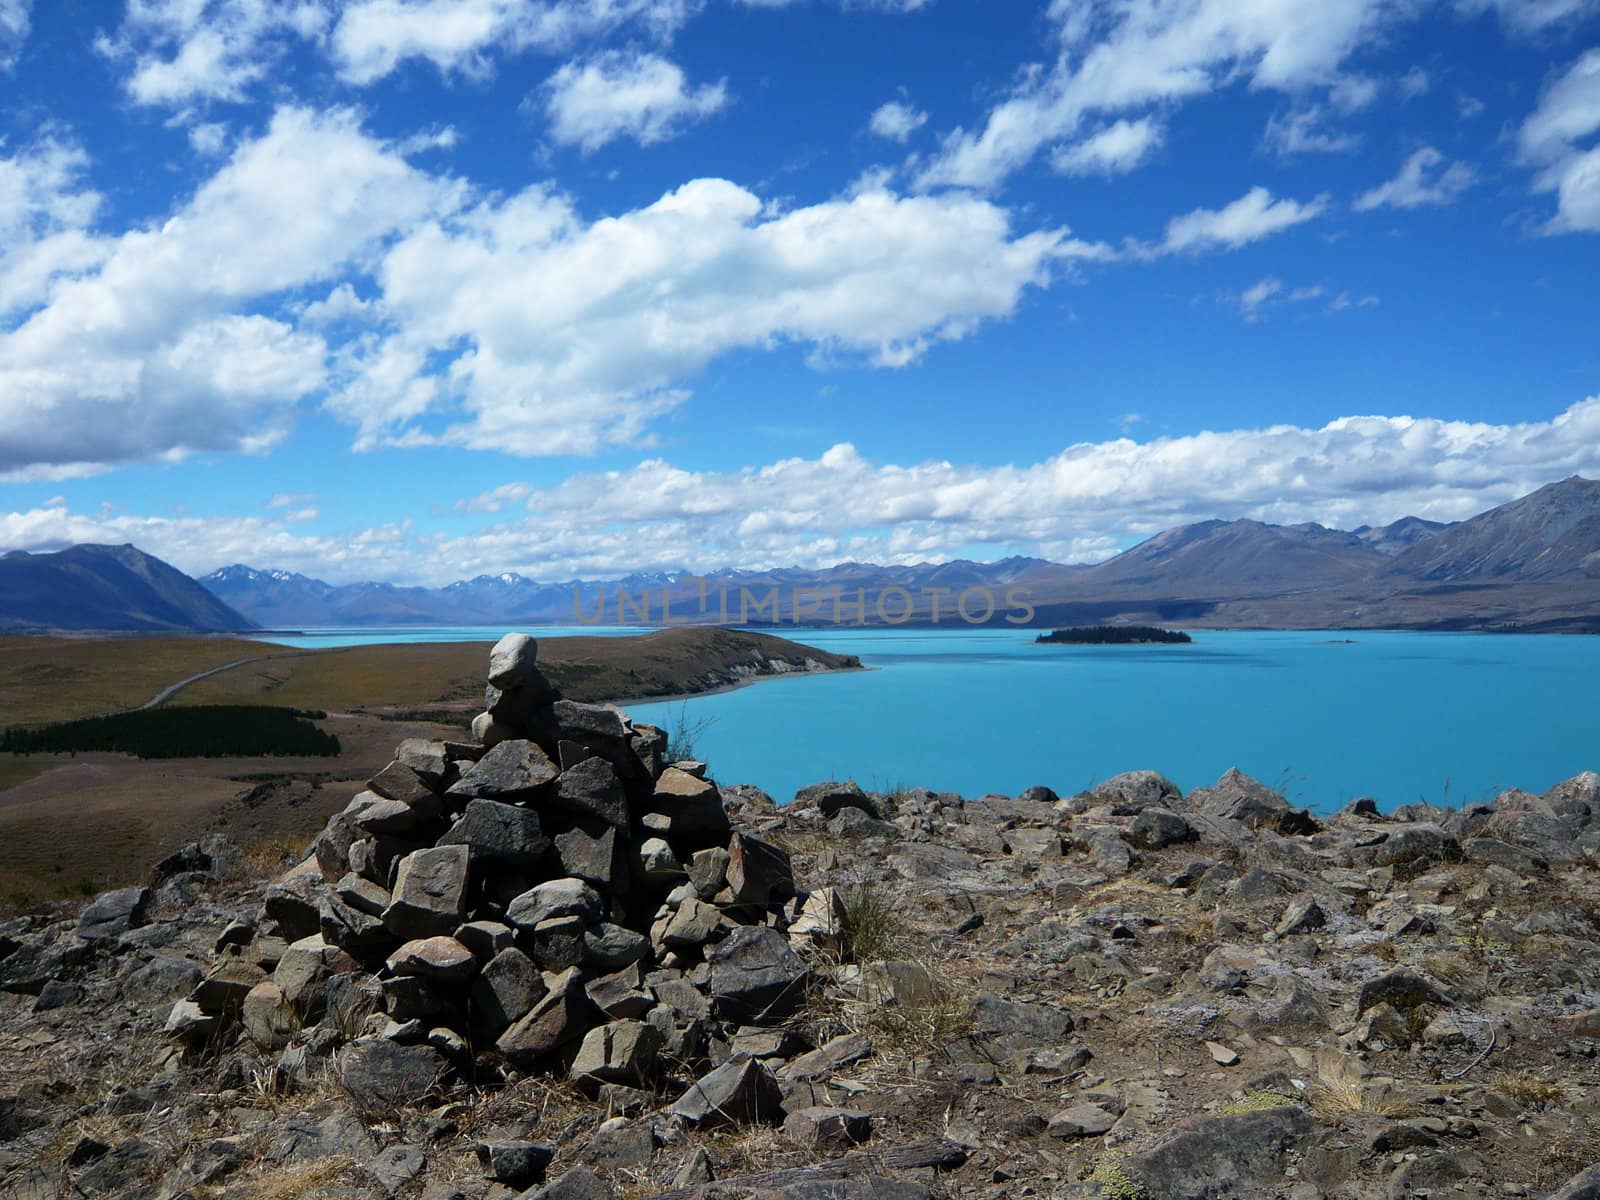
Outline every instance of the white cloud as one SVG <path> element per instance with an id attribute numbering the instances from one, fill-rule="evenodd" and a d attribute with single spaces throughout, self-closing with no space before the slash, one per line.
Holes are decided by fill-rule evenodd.
<path id="1" fill-rule="evenodd" d="M 1242 316 L 1249 323 L 1259 323 L 1269 308 L 1307 303 L 1322 298 L 1326 289 L 1319 284 L 1290 289 L 1278 278 L 1268 277 L 1259 281 L 1232 299 L 1236 299 Z M 1337 310 L 1330 306 L 1330 311 Z"/>
<path id="2" fill-rule="evenodd" d="M 911 364 L 939 342 L 967 337 L 983 322 L 1010 316 L 1028 289 L 1043 286 L 1075 260 L 1112 258 L 1110 248 L 1074 241 L 1064 228 L 1014 232 L 1007 211 L 973 196 L 905 197 L 868 183 L 835 200 L 786 211 L 725 180 L 694 180 L 640 209 L 590 221 L 567 198 L 539 185 L 511 195 L 479 195 L 447 177 L 423 173 L 361 129 L 355 113 L 283 109 L 166 220 L 112 235 L 88 229 L 97 198 L 76 188 L 82 155 L 52 146 L 0 165 L 0 221 L 29 254 L 63 236 L 84 250 L 77 264 L 58 256 L 34 280 L 20 323 L 0 333 L 0 471 L 84 472 L 99 464 L 180 458 L 201 451 L 262 451 L 284 437 L 298 408 L 315 402 L 357 429 L 357 445 L 447 443 L 526 454 L 580 453 L 646 438 L 655 420 L 682 402 L 695 374 L 724 353 L 794 346 L 818 363 Z"/>
<path id="3" fill-rule="evenodd" d="M 293 39 L 315 38 L 325 27 L 329 16 L 323 0 L 128 0 L 126 15 L 115 36 L 99 40 L 97 48 L 113 60 L 130 64 L 124 87 L 131 99 L 141 105 L 182 107 L 212 101 L 236 102 L 244 99 L 248 88 L 265 77 Z"/>
<path id="4" fill-rule="evenodd" d="M 698 0 L 348 0 L 330 38 L 330 52 L 344 78 L 364 85 L 385 77 L 411 58 L 426 60 L 443 73 L 484 74 L 489 68 L 491 51 L 514 54 L 533 49 L 554 53 L 627 26 L 657 38 L 666 38 L 682 26 L 699 6 Z"/>
<path id="5" fill-rule="evenodd" d="M 1357 106 L 1371 99 L 1370 82 L 1341 75 L 1345 60 L 1389 21 L 1411 12 L 1405 0 L 1275 0 L 1186 0 L 1056 0 L 1049 8 L 1061 42 L 1056 60 L 1050 67 L 1024 70 L 1012 94 L 989 113 L 981 130 L 956 129 L 945 138 L 939 155 L 920 172 L 924 187 L 946 185 L 992 188 L 1030 161 L 1041 148 L 1073 137 L 1085 116 L 1123 112 L 1196 98 L 1245 78 L 1251 87 L 1300 94 L 1312 87 L 1331 88 L 1337 102 Z"/>
<path id="6" fill-rule="evenodd" d="M 1413 514 L 1440 520 L 1460 519 L 1575 472 L 1600 472 L 1600 398 L 1595 396 L 1549 421 L 1502 425 L 1404 417 L 1348 416 L 1313 429 L 1291 426 L 1227 430 L 1137 442 L 1127 438 L 1075 445 L 1035 464 L 983 467 L 932 461 L 909 465 L 875 464 L 845 443 L 814 459 L 790 459 L 734 472 L 688 471 L 656 459 L 624 471 L 575 476 L 552 488 L 527 490 L 524 518 L 487 531 L 431 544 L 453 573 L 510 568 L 545 580 L 658 567 L 825 565 L 845 559 L 908 561 L 1017 545 L 1047 547 L 1052 555 L 1102 557 L 1124 540 L 1197 519 L 1246 517 L 1279 522 L 1318 521 L 1347 528 Z"/>
<path id="7" fill-rule="evenodd" d="M 369 264 L 382 240 L 455 201 L 456 187 L 421 175 L 360 132 L 353 114 L 279 111 L 265 135 L 241 145 L 226 164 L 165 222 L 93 239 L 94 266 L 54 278 L 40 307 L 0 336 L 0 472 L 32 468 L 70 470 L 129 460 L 170 459 L 205 450 L 259 451 L 282 439 L 295 404 L 322 386 L 325 351 L 321 337 L 298 330 L 285 312 L 269 316 L 278 296 Z"/>
<path id="8" fill-rule="evenodd" d="M 691 88 L 679 66 L 655 54 L 612 50 L 564 66 L 546 83 L 543 93 L 552 136 L 560 143 L 577 146 L 587 154 L 618 138 L 629 138 L 645 146 L 674 137 L 685 126 L 703 120 L 721 109 L 727 101 L 725 81 Z"/>
<path id="9" fill-rule="evenodd" d="M 1421 66 L 1414 66 L 1398 79 L 1397 86 L 1402 99 L 1409 100 L 1425 94 L 1431 89 L 1433 80 L 1430 72 Z"/>
<path id="10" fill-rule="evenodd" d="M 49 137 L 6 158 L 0 141 L 0 329 L 4 329 L 14 317 L 44 301 L 57 280 L 92 269 L 105 256 L 105 247 L 90 230 L 101 204 L 100 195 L 79 182 L 88 162 L 80 148 Z"/>
<path id="11" fill-rule="evenodd" d="M 1006 211 L 971 196 L 901 197 L 879 187 L 789 212 L 775 212 L 749 191 L 723 180 L 701 179 L 685 184 L 645 208 L 588 223 L 566 198 L 536 187 L 502 200 L 490 198 L 452 218 L 417 229 L 388 253 L 380 273 L 387 335 L 348 365 L 353 382 L 330 402 L 337 413 L 361 427 L 365 444 L 439 441 L 530 455 L 590 452 L 605 443 L 637 440 L 655 417 L 682 402 L 684 383 L 715 358 L 734 350 L 800 346 L 816 356 L 894 367 L 912 363 L 937 342 L 968 336 L 982 321 L 1009 316 L 1027 289 L 1045 284 L 1067 261 L 1109 255 L 1107 248 L 1076 243 L 1063 228 L 1014 235 Z M 455 421 L 418 425 L 423 414 L 447 415 L 454 405 Z"/>
<path id="12" fill-rule="evenodd" d="M 220 156 L 226 148 L 228 132 L 228 127 L 221 123 L 201 123 L 190 126 L 187 133 L 190 144 L 197 154 L 209 158 Z"/>
<path id="13" fill-rule="evenodd" d="M 1165 253 L 1196 253 L 1207 250 L 1232 250 L 1314 219 L 1326 210 L 1328 201 L 1324 195 L 1304 203 L 1286 198 L 1276 200 L 1266 188 L 1258 186 L 1219 210 L 1198 209 L 1169 221 L 1163 242 L 1156 246 L 1139 248 L 1144 256 Z"/>
<path id="14" fill-rule="evenodd" d="M 1364 212 L 1383 207 L 1410 209 L 1427 206 L 1445 206 L 1453 203 L 1474 183 L 1475 175 L 1470 166 L 1457 162 L 1448 162 L 1440 152 L 1432 147 L 1423 147 L 1411 155 L 1394 178 L 1360 195 L 1352 204 L 1356 211 Z"/>
<path id="15" fill-rule="evenodd" d="M 1308 153 L 1338 153 L 1352 151 L 1361 145 L 1361 136 L 1350 132 L 1333 132 L 1322 128 L 1327 115 L 1322 106 L 1314 104 L 1304 108 L 1292 109 L 1286 113 L 1275 113 L 1269 120 L 1263 136 L 1263 143 L 1267 149 L 1284 156 Z"/>
<path id="16" fill-rule="evenodd" d="M 31 26 L 30 17 L 32 0 L 0 0 L 0 70 L 10 70 L 28 36 Z"/>
<path id="17" fill-rule="evenodd" d="M 868 127 L 875 135 L 904 144 L 912 134 L 927 122 L 929 115 L 908 102 L 896 100 L 883 103 L 871 116 Z"/>
<path id="18" fill-rule="evenodd" d="M 1493 11 L 1511 31 L 1523 34 L 1536 34 L 1556 25 L 1565 23 L 1600 12 L 1600 3 L 1595 0 L 1457 0 L 1457 8 L 1466 15 L 1477 15 Z"/>
<path id="19" fill-rule="evenodd" d="M 1586 52 L 1545 92 L 1537 109 L 1524 121 L 1518 136 L 1519 159 L 1539 169 L 1534 186 L 1537 191 L 1555 191 L 1557 199 L 1557 213 L 1546 225 L 1547 233 L 1600 232 L 1600 142 L 1584 147 L 1600 128 L 1600 48 Z"/>
<path id="20" fill-rule="evenodd" d="M 1159 122 L 1147 116 L 1134 121 L 1120 119 L 1074 144 L 1058 146 L 1051 158 L 1051 165 L 1059 173 L 1069 175 L 1104 174 L 1108 175 L 1128 173 L 1142 164 L 1161 146 L 1165 134 Z"/>
<path id="21" fill-rule="evenodd" d="M 731 471 L 690 471 L 657 459 L 620 471 L 576 475 L 548 489 L 512 482 L 458 506 L 466 512 L 522 511 L 497 525 L 460 534 L 421 533 L 404 524 L 310 536 L 293 531 L 284 516 L 206 519 L 75 513 L 59 504 L 0 515 L 0 546 L 47 550 L 80 541 L 131 541 L 197 574 L 234 561 L 299 570 L 340 581 L 372 577 L 437 584 L 482 573 L 515 570 L 538 580 L 617 576 L 639 569 L 823 566 L 846 560 L 906 562 L 964 554 L 990 558 L 1022 547 L 1060 559 L 1105 557 L 1126 541 L 1178 524 L 1219 517 L 1351 527 L 1415 515 L 1438 520 L 1458 520 L 1571 474 L 1600 475 L 1600 402 L 1597 395 L 1546 421 L 1498 424 L 1392 416 L 1344 416 L 1319 427 L 1279 426 L 1199 432 L 1185 436 L 1075 444 L 1033 463 L 987 466 L 934 461 L 906 464 L 872 462 L 847 443 L 811 459 L 793 458 Z"/>

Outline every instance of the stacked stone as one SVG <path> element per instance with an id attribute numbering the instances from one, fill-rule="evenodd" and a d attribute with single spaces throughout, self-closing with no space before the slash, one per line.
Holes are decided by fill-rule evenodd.
<path id="1" fill-rule="evenodd" d="M 721 794 L 698 762 L 667 763 L 665 734 L 608 706 L 565 701 L 538 668 L 536 641 L 511 633 L 493 647 L 484 712 L 473 721 L 471 742 L 404 741 L 391 762 L 326 827 L 313 848 L 316 873 L 269 888 L 258 927 L 224 932 L 221 963 L 169 1019 L 169 1032 L 188 1041 L 214 1040 L 236 1024 L 259 1046 L 280 1051 L 284 1074 L 301 1078 L 331 1058 L 351 1092 L 392 1101 L 418 1098 L 453 1073 L 538 1069 L 565 1071 L 582 1086 L 620 1103 L 627 1091 L 681 1081 L 680 1116 L 703 1123 L 768 1116 L 781 1102 L 780 1084 L 759 1059 L 739 1052 L 754 1031 L 790 1018 L 806 996 L 811 970 L 792 944 L 837 933 L 838 904 L 831 894 L 797 898 L 788 856 L 775 845 L 733 828 Z"/>

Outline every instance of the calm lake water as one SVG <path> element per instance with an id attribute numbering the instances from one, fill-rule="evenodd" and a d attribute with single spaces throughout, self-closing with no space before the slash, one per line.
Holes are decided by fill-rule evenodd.
<path id="1" fill-rule="evenodd" d="M 1600 721 L 1594 697 L 1600 674 L 1600 637 L 1368 632 L 1196 632 L 1190 646 L 1108 647 L 1038 646 L 1029 630 L 797 630 L 796 640 L 860 657 L 870 672 L 776 679 L 696 699 L 628 706 L 636 718 L 666 727 L 697 727 L 696 748 L 722 783 L 753 782 L 782 800 L 818 779 L 853 777 L 871 789 L 918 785 L 972 796 L 1045 784 L 1064 794 L 1132 768 L 1159 769 L 1186 790 L 1209 784 L 1233 765 L 1280 789 L 1297 802 L 1326 810 L 1366 794 L 1388 807 L 1421 799 L 1454 804 L 1485 799 L 1511 785 L 1538 792 L 1585 769 L 1600 769 Z M 286 643 L 323 646 L 390 640 L 494 640 L 499 628 L 332 631 Z M 535 635 L 600 631 L 548 628 Z"/>

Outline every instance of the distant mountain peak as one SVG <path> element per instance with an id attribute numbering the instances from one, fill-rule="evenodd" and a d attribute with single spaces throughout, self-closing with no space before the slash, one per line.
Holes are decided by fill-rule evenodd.
<path id="1" fill-rule="evenodd" d="M 114 545 L 83 543 L 52 552 L 6 554 L 0 561 L 0 628 L 129 631 L 214 632 L 252 629 L 254 623 L 183 572 L 129 544 Z"/>
<path id="2" fill-rule="evenodd" d="M 1574 474 L 1453 526 L 1394 558 L 1389 572 L 1437 582 L 1527 582 L 1600 578 L 1600 482 Z"/>

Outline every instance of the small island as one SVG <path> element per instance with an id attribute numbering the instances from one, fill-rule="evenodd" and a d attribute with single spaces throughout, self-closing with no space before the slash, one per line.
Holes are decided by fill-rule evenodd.
<path id="1" fill-rule="evenodd" d="M 1115 645 L 1152 644 L 1189 644 L 1193 640 L 1187 633 L 1148 626 L 1126 625 L 1101 625 L 1065 629 L 1039 635 L 1035 642 L 1042 644 Z"/>

